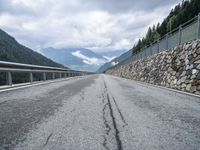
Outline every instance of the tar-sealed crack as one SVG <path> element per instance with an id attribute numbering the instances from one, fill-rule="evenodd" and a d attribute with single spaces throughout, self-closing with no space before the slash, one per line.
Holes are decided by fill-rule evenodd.
<path id="1" fill-rule="evenodd" d="M 111 126 L 113 127 L 114 131 L 114 135 L 117 145 L 117 150 L 123 150 L 123 148 L 122 143 L 120 139 L 120 135 L 119 135 L 120 133 L 117 126 L 116 120 L 114 116 L 113 110 L 111 102 L 105 82 L 104 83 L 104 91 L 102 96 L 103 98 L 102 100 L 104 104 L 106 100 L 108 102 L 104 105 L 103 112 L 103 116 L 104 124 L 106 128 L 106 136 L 104 136 L 104 140 L 103 145 L 105 148 L 105 149 L 109 150 L 110 149 L 108 145 L 108 141 L 107 136 L 109 136 L 110 131 L 112 130 Z M 112 121 L 112 125 L 110 125 L 108 120 L 106 118 L 106 110 L 107 108 L 109 112 L 109 116 L 110 116 Z M 115 105 L 117 105 L 116 102 Z M 114 99 L 113 100 L 114 102 Z M 123 119 L 123 116 L 122 117 Z"/>
<path id="2" fill-rule="evenodd" d="M 107 140 L 106 136 L 108 136 L 109 136 L 109 134 L 111 130 L 111 128 L 107 120 L 106 119 L 106 111 L 105 113 L 106 108 L 108 105 L 108 104 L 107 102 L 104 106 L 103 111 L 103 116 L 104 124 L 106 128 L 106 135 L 105 137 L 104 135 L 104 139 L 103 146 L 108 150 L 109 150 L 109 147 L 107 145 Z"/>
<path id="3" fill-rule="evenodd" d="M 52 132 L 47 138 L 46 141 L 43 146 L 44 147 L 47 145 L 49 140 L 53 134 Z"/>
<path id="4" fill-rule="evenodd" d="M 84 92 L 82 91 L 80 95 L 82 102 L 84 99 Z"/>
<path id="5" fill-rule="evenodd" d="M 116 101 L 114 97 L 112 95 L 112 98 L 118 111 L 122 121 L 123 121 L 124 124 L 123 127 L 127 126 L 128 124 L 124 118 L 124 117 L 121 112 Z"/>
<path id="6" fill-rule="evenodd" d="M 0 103 L 0 105 L 2 105 L 8 102 L 6 101 L 4 101 Z"/>

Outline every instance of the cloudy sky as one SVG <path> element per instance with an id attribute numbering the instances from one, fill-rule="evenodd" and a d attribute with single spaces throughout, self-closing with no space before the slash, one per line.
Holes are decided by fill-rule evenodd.
<path id="1" fill-rule="evenodd" d="M 161 22 L 174 6 L 182 0 L 0 0 L 0 28 L 1 28 L 16 38 L 21 43 L 35 50 L 37 50 L 48 47 L 60 48 L 77 47 L 82 47 L 91 49 L 95 51 L 115 50 L 122 49 L 130 49 L 137 40 L 143 36 L 144 36 L 149 26 Z"/>

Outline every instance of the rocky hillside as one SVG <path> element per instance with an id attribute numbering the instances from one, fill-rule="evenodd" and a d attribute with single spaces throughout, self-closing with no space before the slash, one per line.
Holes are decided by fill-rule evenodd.
<path id="1" fill-rule="evenodd" d="M 160 53 L 156 55 L 150 57 L 146 59 L 130 63 L 126 65 L 121 66 L 118 68 L 114 68 L 107 71 L 106 73 L 126 78 L 145 82 L 149 83 L 168 87 L 197 94 L 200 94 L 200 40 L 194 40 L 196 41 L 189 42 L 179 46 Z"/>

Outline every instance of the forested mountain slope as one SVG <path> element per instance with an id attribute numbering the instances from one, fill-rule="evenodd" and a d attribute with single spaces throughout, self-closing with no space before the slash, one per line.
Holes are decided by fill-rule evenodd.
<path id="1" fill-rule="evenodd" d="M 183 0 L 182 3 L 179 4 L 174 7 L 169 14 L 163 21 L 162 23 L 158 23 L 157 25 L 153 25 L 153 27 L 150 27 L 147 32 L 146 35 L 146 36 L 139 40 L 137 44 L 133 46 L 133 52 L 136 52 L 147 46 L 156 41 L 163 36 L 169 32 L 180 26 L 180 25 L 197 16 L 200 11 L 200 0 Z"/>
<path id="2" fill-rule="evenodd" d="M 20 44 L 12 37 L 2 30 L 0 28 L 0 61 L 5 61 L 21 63 L 29 64 L 40 65 L 56 67 L 62 67 L 64 66 L 57 63 L 30 49 Z"/>

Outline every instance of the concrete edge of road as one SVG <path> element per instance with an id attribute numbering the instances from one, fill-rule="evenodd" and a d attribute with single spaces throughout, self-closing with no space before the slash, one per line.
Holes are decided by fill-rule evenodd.
<path id="1" fill-rule="evenodd" d="M 130 80 L 138 83 L 139 84 L 143 85 L 152 86 L 158 88 L 165 89 L 166 90 L 175 92 L 183 94 L 190 96 L 191 96 L 195 97 L 200 98 L 200 95 L 195 94 L 191 93 L 178 90 L 166 87 L 158 85 L 156 85 L 144 82 L 136 80 L 128 79 L 120 77 L 117 78 L 121 78 L 126 80 Z M 113 76 L 116 77 L 118 76 Z"/>
<path id="2" fill-rule="evenodd" d="M 51 80 L 41 81 L 37 81 L 32 83 L 28 82 L 30 83 L 25 83 L 15 84 L 11 86 L 4 86 L 0 87 L 0 93 L 4 92 L 9 91 L 20 89 L 27 88 L 27 87 L 31 87 L 39 85 L 43 85 L 51 83 L 63 81 L 73 79 L 86 77 L 84 76 L 78 76 L 76 77 L 71 77 L 59 79 Z"/>

